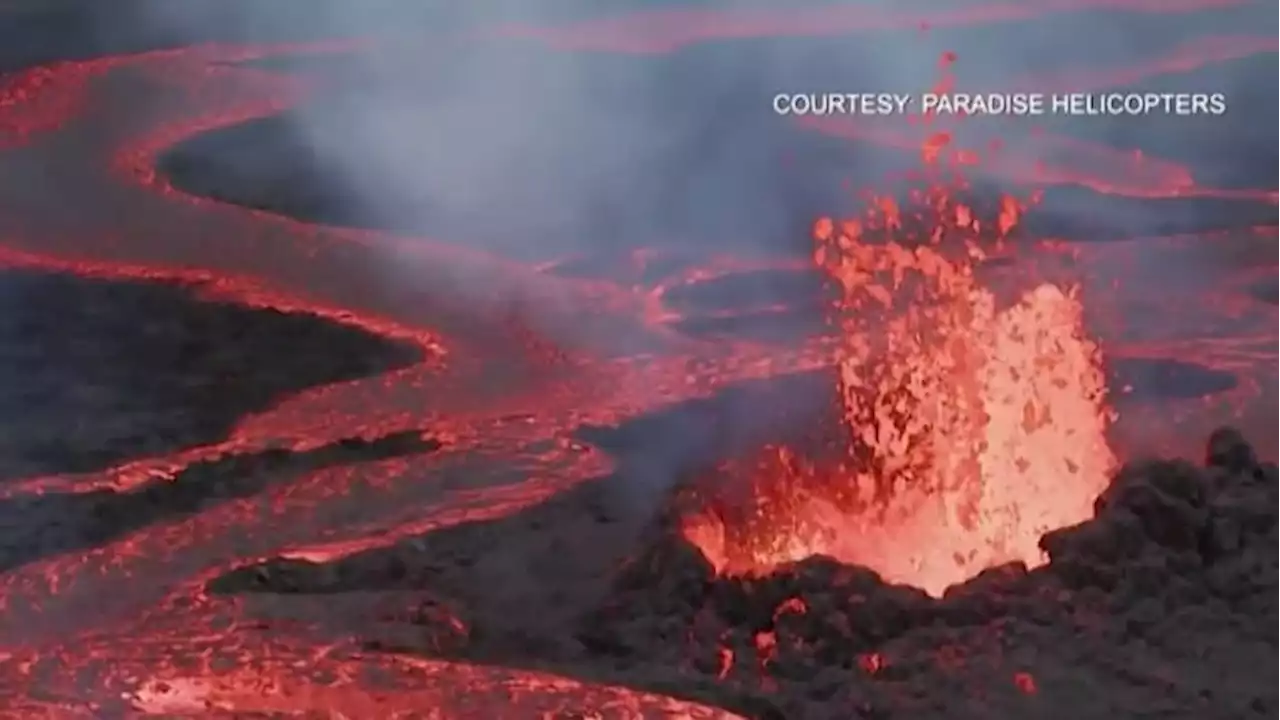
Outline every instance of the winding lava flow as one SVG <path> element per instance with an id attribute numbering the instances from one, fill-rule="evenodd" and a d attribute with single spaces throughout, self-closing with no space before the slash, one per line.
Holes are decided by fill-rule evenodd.
<path id="1" fill-rule="evenodd" d="M 131 488 L 210 457 L 283 445 L 303 450 L 347 437 L 418 431 L 444 443 L 439 452 L 315 472 L 282 487 L 144 529 L 104 546 L 23 565 L 0 578 L 0 696 L 20 699 L 0 712 L 19 717 L 327 711 L 343 717 L 388 717 L 431 710 L 435 717 L 554 717 L 590 711 L 593 717 L 731 717 L 725 712 L 654 695 L 529 672 L 371 653 L 311 636 L 306 627 L 265 633 L 241 614 L 235 601 L 205 594 L 206 581 L 233 568 L 276 556 L 331 559 L 451 525 L 510 514 L 611 469 L 608 457 L 572 437 L 582 424 L 610 425 L 739 383 L 848 362 L 847 348 L 827 341 L 794 348 L 744 341 L 699 342 L 680 335 L 663 297 L 674 287 L 756 268 L 748 259 L 714 263 L 643 288 L 576 279 L 425 239 L 318 227 L 182 195 L 153 171 L 156 153 L 193 134 L 280 112 L 306 95 L 299 79 L 231 63 L 286 53 L 351 50 L 336 47 L 197 47 L 44 67 L 0 81 L 0 263 L 117 278 L 166 278 L 195 282 L 210 297 L 319 315 L 420 344 L 432 358 L 417 367 L 307 392 L 242 421 L 227 441 L 90 475 L 28 479 L 5 486 L 5 495 Z M 1179 257 L 1213 241 L 1229 252 L 1269 242 L 1273 263 L 1203 287 L 1186 278 L 1157 303 L 1178 316 L 1178 333 L 1091 327 L 1110 358 L 1189 358 L 1239 379 L 1232 391 L 1133 411 L 1115 429 L 1115 447 L 1127 452 L 1126 433 L 1175 452 L 1223 422 L 1266 429 L 1267 419 L 1247 415 L 1275 393 L 1276 310 L 1245 292 L 1255 283 L 1274 278 L 1274 227 L 1212 236 L 1149 238 L 1070 249 L 1077 272 L 1107 278 L 1134 271 L 1135 246 Z M 555 50 L 658 53 L 713 39 L 848 32 L 1011 20 L 1086 7 L 1144 12 L 1178 12 L 1233 5 L 1226 0 L 1063 2 L 1047 0 L 927 12 L 841 9 L 794 13 L 666 12 L 546 29 L 508 27 L 498 33 L 540 38 Z M 578 327 L 596 322 L 612 331 L 574 336 L 644 338 L 646 353 L 623 357 L 608 347 L 573 345 L 548 360 L 495 345 L 477 326 L 511 322 L 504 309 L 461 300 L 450 280 L 461 272 L 485 277 L 520 304 L 568 313 Z M 1090 146 L 1063 166 L 1019 156 L 1005 172 L 1042 183 L 1075 183 L 1141 197 L 1212 194 L 1176 164 Z M 1232 53 L 1275 51 L 1272 38 L 1186 45 L 1178 57 L 1081 77 L 1089 89 L 1221 60 Z M 388 257 L 417 275 L 414 288 L 383 288 Z M 919 138 L 847 126 L 808 129 L 917 144 Z M 1071 313 L 1064 297 L 1048 290 L 1030 294 L 1040 310 Z M 1136 303 L 1121 284 L 1089 303 Z M 17 180 L 38 169 L 57 198 Z M 832 228 L 818 228 L 819 242 L 839 243 Z M 1073 499 L 1087 504 L 1096 488 L 1080 488 Z"/>

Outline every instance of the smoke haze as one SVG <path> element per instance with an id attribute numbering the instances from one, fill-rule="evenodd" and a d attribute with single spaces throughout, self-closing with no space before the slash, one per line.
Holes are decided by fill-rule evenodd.
<path id="1" fill-rule="evenodd" d="M 919 164 L 914 144 L 892 149 L 800 129 L 771 111 L 776 92 L 923 92 L 939 81 L 939 57 L 954 51 L 959 90 L 1216 92 L 1228 97 L 1228 116 L 974 121 L 959 127 L 961 140 L 977 147 L 999 137 L 1017 166 L 1095 164 L 1077 142 L 1062 142 L 1031 131 L 1031 126 L 1195 166 L 1200 183 L 1228 187 L 1267 187 L 1271 171 L 1253 160 L 1276 151 L 1272 55 L 1231 54 L 1241 41 L 1205 45 L 1205 36 L 1234 36 L 1276 18 L 1270 5 L 1221 3 L 1216 9 L 1178 14 L 1191 3 L 1151 3 L 1147 13 L 1106 8 L 1064 11 L 1058 2 L 1000 5 L 991 10 L 878 2 L 810 4 L 784 9 L 763 3 L 703 2 L 694 9 L 517 2 L 447 6 L 385 2 L 146 3 L 132 10 L 144 26 L 166 37 L 200 40 L 211 36 L 252 41 L 371 36 L 368 50 L 321 61 L 294 63 L 293 70 L 324 80 L 315 99 L 271 122 L 295 144 L 352 208 L 352 221 L 530 261 L 611 255 L 642 247 L 698 254 L 722 251 L 771 256 L 808 253 L 807 231 L 814 217 L 857 210 L 859 201 L 850 188 L 892 188 L 886 177 Z M 1103 195 L 1085 187 L 1053 187 L 1027 224 L 1032 233 L 1091 240 L 1195 230 L 1224 217 L 1274 219 L 1274 213 L 1229 201 L 1154 200 Z M 546 317 L 556 331 L 583 332 L 573 321 L 580 313 L 549 298 L 522 311 Z M 1206 250 L 1159 262 L 1180 264 L 1152 277 L 1176 276 L 1225 262 Z M 500 299 L 508 290 L 460 273 L 453 284 L 477 303 Z M 391 282 L 412 286 L 418 270 L 391 256 L 384 271 Z M 262 159 L 263 147 L 228 145 L 220 152 L 266 163 L 297 162 Z M 899 118 L 847 119 L 856 126 L 878 124 L 924 137 Z M 1011 188 L 1008 177 L 980 177 L 989 193 Z M 780 289 L 764 278 L 752 290 L 764 303 Z M 1185 58 L 1223 57 L 1195 71 Z M 1150 183 L 1152 172 L 1139 171 L 1135 184 Z M 1129 168 L 1113 167 L 1122 183 Z M 1118 278 L 1097 276 L 1100 288 Z"/>
<path id="2" fill-rule="evenodd" d="M 168 34 L 223 35 L 253 39 L 372 34 L 380 38 L 373 50 L 346 56 L 334 88 L 286 117 L 300 139 L 376 218 L 375 224 L 528 258 L 653 245 L 731 246 L 773 252 L 790 248 L 814 215 L 849 204 L 842 179 L 865 187 L 883 183 L 885 173 L 914 164 L 912 155 L 800 134 L 770 110 L 775 92 L 921 92 L 938 80 L 937 60 L 946 50 L 959 53 L 958 80 L 965 89 L 994 90 L 1070 82 L 1080 72 L 1147 65 L 1173 55 L 1182 42 L 1207 33 L 1206 23 L 1239 32 L 1243 18 L 1269 12 L 1253 6 L 1193 15 L 1061 13 L 1028 23 L 947 28 L 960 12 L 893 12 L 892 31 L 853 31 L 857 16 L 831 13 L 833 31 L 818 36 L 692 43 L 661 56 L 639 51 L 699 34 L 683 28 L 730 22 L 664 16 L 662 10 L 592 9 L 591 16 L 649 13 L 624 31 L 580 19 L 583 9 L 510 3 L 469 10 L 389 3 L 165 3 L 138 10 L 146 22 Z M 1089 139 L 1117 139 L 1121 146 L 1178 145 L 1182 161 L 1198 159 L 1185 137 L 1204 137 L 1224 119 L 1118 119 L 1086 122 Z M 1258 63 L 1236 62 L 1193 77 L 1165 79 L 1179 90 L 1225 92 L 1236 115 L 1267 107 L 1256 94 Z M 1036 150 L 1022 128 L 1001 133 L 1014 149 L 1054 160 L 1072 148 Z M 755 11 L 784 26 L 798 14 L 825 12 L 812 7 L 793 11 Z M 867 17 L 889 16 L 890 3 L 861 3 Z M 1248 130 L 1260 150 L 1275 147 L 1269 132 Z M 700 4 L 703 12 L 749 7 L 742 3 Z M 632 52 L 571 51 L 612 45 Z M 926 33 L 917 28 L 932 17 L 941 21 Z M 1206 157 L 1216 150 L 1213 140 L 1203 140 Z M 1096 67 L 1078 69 L 1082 57 Z"/>

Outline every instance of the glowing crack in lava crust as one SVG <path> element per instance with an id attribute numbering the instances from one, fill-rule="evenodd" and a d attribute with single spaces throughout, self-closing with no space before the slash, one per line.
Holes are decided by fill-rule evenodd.
<path id="1" fill-rule="evenodd" d="M 1276 381 L 1276 309 L 1247 290 L 1276 276 L 1275 227 L 1137 238 L 1073 247 L 1078 274 L 1147 276 L 1084 299 L 1069 280 L 1004 276 L 982 261 L 1018 220 L 1018 208 L 1006 203 L 989 224 L 939 190 L 916 197 L 926 222 L 883 202 L 855 222 L 818 222 L 814 260 L 840 292 L 831 313 L 835 337 L 802 345 L 692 336 L 671 299 L 681 287 L 751 270 L 811 273 L 813 263 L 767 258 L 705 258 L 653 277 L 598 280 L 553 272 L 576 258 L 526 264 L 478 250 L 467 236 L 442 240 L 317 225 L 179 192 L 155 168 L 159 154 L 194 135 L 278 114 L 301 102 L 314 81 L 247 61 L 300 54 L 363 50 L 338 42 L 331 46 L 196 46 L 53 65 L 0 78 L 0 265 L 123 280 L 160 279 L 191 284 L 204 297 L 325 318 L 412 343 L 427 357 L 419 365 L 307 390 L 241 419 L 223 441 L 132 461 L 97 472 L 21 478 L 0 485 L 0 500 L 147 492 L 212 459 L 284 448 L 298 453 L 351 438 L 410 432 L 438 440 L 438 450 L 303 472 L 253 495 L 201 506 L 100 542 L 40 557 L 0 573 L 0 701 L 0 717 L 275 716 L 378 718 L 735 718 L 724 710 L 623 686 L 459 659 L 373 651 L 321 619 L 265 623 L 245 600 L 207 591 L 210 581 L 269 558 L 333 561 L 463 525 L 507 518 L 616 470 L 616 459 L 576 434 L 585 426 L 613 427 L 752 381 L 834 369 L 845 437 L 837 460 L 777 446 L 728 469 L 749 488 L 726 502 L 713 484 L 685 516 L 687 534 L 725 573 L 758 572 L 778 563 L 824 552 L 936 592 L 986 566 L 1012 559 L 1038 563 L 1037 534 L 1084 517 L 1114 461 L 1103 439 L 1122 388 L 1104 398 L 1097 346 L 1082 329 L 1081 304 L 1097 313 L 1088 327 L 1111 361 L 1185 358 L 1237 382 L 1220 392 L 1132 405 L 1110 428 L 1121 456 L 1140 441 L 1181 454 L 1221 423 L 1238 424 L 1272 443 Z M 704 42 L 998 23 L 1088 9 L 1156 15 L 1227 9 L 1234 0 L 1027 1 L 879 11 L 856 5 L 770 11 L 673 9 L 493 33 L 542 41 L 546 52 L 607 52 L 653 63 L 651 56 Z M 1006 160 L 1005 174 L 1021 181 L 1087 187 L 1112 198 L 1176 199 L 1215 193 L 1175 162 L 1047 135 Z M 502 314 L 450 292 L 464 272 L 554 313 L 655 339 L 662 352 L 620 357 L 577 347 L 512 378 L 511 358 L 533 355 Z M 1124 67 L 1082 69 L 1079 90 L 1090 91 L 1251 53 L 1275 52 L 1274 36 L 1207 38 Z M 1204 278 L 1157 279 L 1135 258 L 1174 257 L 1183 267 L 1207 245 L 1256 260 Z M 853 122 L 792 129 L 899 146 L 905 134 Z M 1135 332 L 1122 320 L 1139 300 L 1178 318 Z M 387 288 L 388 257 L 413 282 Z"/>
<path id="2" fill-rule="evenodd" d="M 1003 303 L 982 282 L 976 269 L 989 250 L 1000 247 L 1022 211 L 1014 198 L 1003 197 L 999 216 L 987 227 L 940 182 L 914 195 L 921 208 L 908 223 L 892 198 L 874 201 L 864 217 L 840 222 L 820 218 L 814 229 L 814 262 L 840 289 L 833 316 L 840 343 L 837 383 L 848 437 L 848 456 L 842 464 L 815 464 L 782 447 L 769 447 L 746 472 L 748 488 L 735 503 L 747 506 L 726 513 L 696 512 L 684 520 L 684 532 L 721 573 L 764 573 L 776 565 L 819 554 L 877 569 L 889 581 L 914 584 L 934 594 L 991 566 L 1019 560 L 1032 567 L 1044 561 L 1038 542 L 1047 531 L 1088 519 L 1094 501 L 1118 463 L 1107 445 L 1106 385 L 1098 346 L 1085 334 L 1079 288 L 1041 283 Z M 926 145 L 925 161 L 932 164 L 948 136 L 939 134 Z"/>

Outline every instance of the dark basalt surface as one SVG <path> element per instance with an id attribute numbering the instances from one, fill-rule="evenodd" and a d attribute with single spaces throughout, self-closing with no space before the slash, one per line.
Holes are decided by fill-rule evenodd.
<path id="1" fill-rule="evenodd" d="M 100 470 L 135 457 L 159 455 L 224 439 L 236 420 L 307 388 L 362 377 L 419 361 L 418 349 L 388 341 L 359 330 L 314 317 L 198 300 L 190 289 L 176 284 L 88 280 L 65 274 L 26 272 L 0 272 L 0 385 L 0 480 L 49 474 Z"/>
<path id="2" fill-rule="evenodd" d="M 0 403 L 0 481 L 106 469 L 134 458 L 155 456 L 223 440 L 238 419 L 308 388 L 353 379 L 416 363 L 422 358 L 420 350 L 315 317 L 198 300 L 193 289 L 172 283 L 90 280 L 58 273 L 4 271 L 0 277 Z M 247 497 L 314 469 L 387 457 L 428 452 L 439 446 L 433 440 L 412 433 L 370 439 L 354 438 L 300 453 L 281 448 L 218 458 L 190 466 L 171 478 L 158 478 L 128 492 L 49 493 L 0 499 L 0 572 L 53 555 L 101 545 L 147 525 L 202 510 L 225 500 Z"/>
<path id="3" fill-rule="evenodd" d="M 191 465 L 171 478 L 159 478 L 127 492 L 102 490 L 85 493 L 49 493 L 0 499 L 0 572 L 53 555 L 105 545 L 150 524 L 204 511 L 222 502 L 252 496 L 274 485 L 285 483 L 307 473 L 325 468 L 438 450 L 439 443 L 415 433 L 403 433 L 370 440 L 352 438 L 306 451 L 272 449 L 257 453 L 233 454 Z"/>

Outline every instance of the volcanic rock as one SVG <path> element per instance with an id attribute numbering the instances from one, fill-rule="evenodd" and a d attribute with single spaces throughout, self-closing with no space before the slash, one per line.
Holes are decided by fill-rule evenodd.
<path id="1" fill-rule="evenodd" d="M 719 705 L 752 717 L 794 720 L 848 720 L 852 718 L 1020 718 L 1157 717 L 1208 720 L 1272 716 L 1280 706 L 1272 679 L 1276 665 L 1277 471 L 1273 464 L 1261 464 L 1237 430 L 1221 429 L 1208 442 L 1204 465 L 1164 460 L 1134 462 L 1121 469 L 1097 499 L 1093 519 L 1048 533 L 1041 542 L 1050 562 L 1033 570 L 1017 563 L 991 568 L 935 599 L 910 586 L 890 584 L 871 570 L 816 556 L 758 577 L 724 577 L 679 533 L 681 487 L 671 489 L 671 503 L 639 533 L 637 546 L 582 612 L 549 622 L 538 591 L 505 563 L 475 556 L 477 543 L 497 554 L 504 538 L 526 550 L 538 534 L 611 532 L 633 520 L 601 522 L 602 487 L 584 486 L 510 518 L 462 526 L 327 565 L 278 560 L 237 571 L 212 585 L 225 592 L 322 593 L 333 599 L 365 591 L 436 593 L 407 624 L 374 624 L 365 633 L 368 648 L 467 658 L 621 683 Z M 604 543 L 551 543 L 557 564 L 593 564 L 585 550 Z M 512 614 L 510 605 L 486 600 L 485 592 L 509 594 L 525 586 L 530 612 Z M 582 605 L 576 594 L 598 592 L 584 577 L 546 597 Z M 509 584 L 484 573 L 467 585 L 471 562 L 512 572 Z M 469 564 L 455 572 L 441 566 L 451 556 Z M 615 507 L 606 515 L 626 519 Z"/>
<path id="2" fill-rule="evenodd" d="M 1086 707 L 1105 706 L 1117 717 L 1141 708 L 1168 717 L 1220 718 L 1258 716 L 1277 707 L 1274 685 L 1244 668 L 1255 662 L 1276 663 L 1276 466 L 1260 464 L 1238 430 L 1223 428 L 1210 437 L 1204 467 L 1181 461 L 1143 461 L 1124 466 L 1097 500 L 1093 520 L 1046 534 L 1042 542 L 1051 563 L 1030 571 L 1019 563 L 990 569 L 935 600 L 912 588 L 887 584 L 872 571 L 817 557 L 760 578 L 719 578 L 668 529 L 657 532 L 651 549 L 624 569 L 608 602 L 583 622 L 590 647 L 628 655 L 633 662 L 679 663 L 691 673 L 715 674 L 732 686 L 756 692 L 772 688 L 787 718 L 910 717 L 1093 717 Z M 1105 682 L 1108 695 L 1076 707 L 1067 703 L 1067 688 Z M 1241 692 L 1228 703 L 1209 677 L 1222 677 L 1227 666 L 1241 670 L 1233 683 Z M 1176 699 L 1151 697 L 1155 687 L 1172 692 Z M 993 681 L 1003 672 L 1008 680 L 997 693 Z"/>

